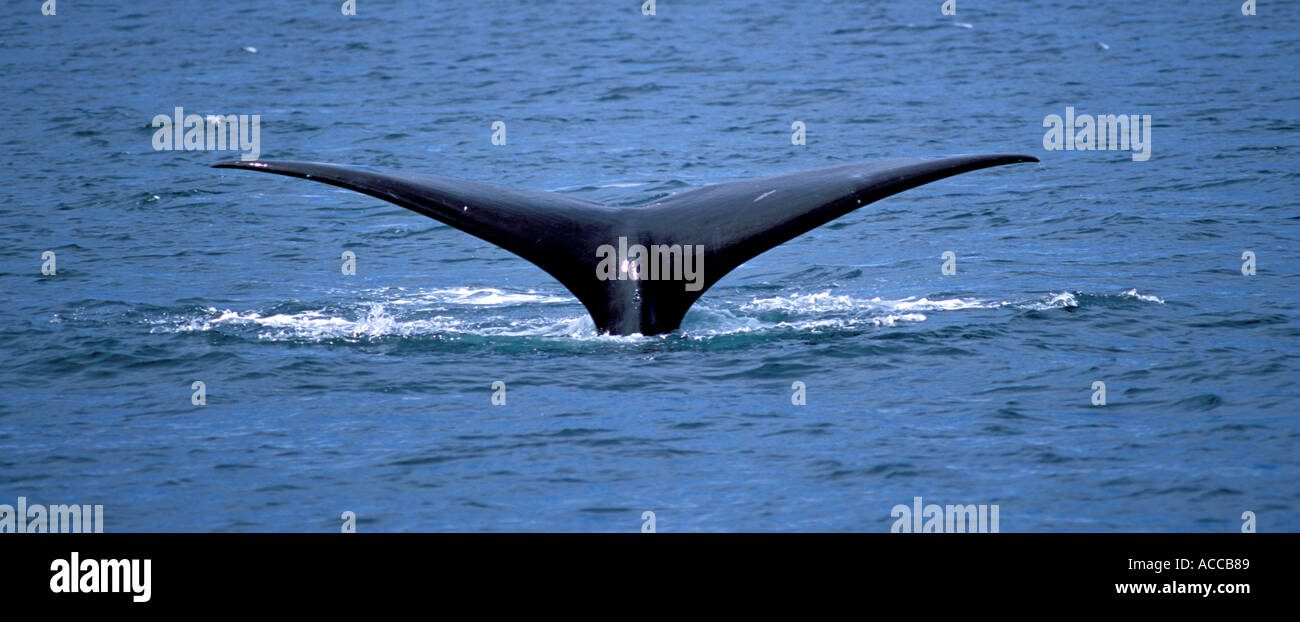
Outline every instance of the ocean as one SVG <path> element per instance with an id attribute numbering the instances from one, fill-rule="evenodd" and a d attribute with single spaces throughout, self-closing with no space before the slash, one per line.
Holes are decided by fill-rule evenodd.
<path id="1" fill-rule="evenodd" d="M 642 531 L 810 531 L 889 532 L 901 503 L 998 505 L 1001 531 L 1241 531 L 1248 511 L 1259 531 L 1300 530 L 1300 199 L 1299 3 L 1259 2 L 1257 15 L 1243 15 L 1237 3 L 966 2 L 943 16 L 940 1 L 659 2 L 650 16 L 635 2 L 358 2 L 354 17 L 334 3 L 179 2 L 60 2 L 51 16 L 36 2 L 8 4 L 0 21 L 3 104 L 0 212 L 0 503 L 103 504 L 104 531 L 340 531 L 351 511 L 358 531 Z M 260 115 L 260 157 L 386 167 L 566 194 L 629 207 L 712 184 L 885 158 L 1021 152 L 1042 161 L 966 173 L 875 202 L 750 260 L 703 295 L 676 332 L 652 337 L 599 335 L 579 301 L 538 267 L 465 233 L 372 197 L 302 180 L 209 167 L 239 153 L 153 149 L 154 116 L 186 113 Z M 1045 118 L 1076 114 L 1150 116 L 1149 160 L 1121 150 L 1046 150 Z M 356 274 L 343 274 L 343 252 L 352 252 Z M 496 121 L 506 128 L 504 145 L 492 144 Z"/>

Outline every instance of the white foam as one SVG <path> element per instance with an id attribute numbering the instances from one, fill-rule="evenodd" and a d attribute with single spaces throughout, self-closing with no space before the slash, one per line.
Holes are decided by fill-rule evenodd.
<path id="1" fill-rule="evenodd" d="M 559 319 L 540 318 L 523 321 L 508 321 L 497 318 L 482 322 L 472 322 L 445 315 L 423 318 L 405 318 L 389 313 L 384 305 L 371 303 L 362 316 L 354 317 L 331 314 L 321 310 L 265 315 L 255 311 L 244 312 L 207 308 L 207 316 L 169 324 L 157 322 L 152 332 L 206 332 L 216 330 L 252 330 L 258 339 L 272 341 L 295 340 L 366 339 L 371 340 L 392 337 L 446 336 L 469 335 L 527 337 L 560 337 L 568 339 L 594 338 L 599 337 L 590 318 L 585 316 Z"/>
<path id="2" fill-rule="evenodd" d="M 917 313 L 906 313 L 908 314 L 894 315 L 893 314 L 875 318 L 872 318 L 873 324 L 880 326 L 892 326 L 899 322 L 924 322 L 927 318 L 925 315 Z"/>
<path id="3" fill-rule="evenodd" d="M 936 300 L 932 301 L 925 297 L 916 300 L 908 299 L 896 301 L 885 301 L 875 297 L 871 302 L 887 306 L 896 310 L 937 310 L 950 311 L 954 310 L 988 308 L 997 305 L 971 300 L 966 300 L 958 298 Z"/>
<path id="4" fill-rule="evenodd" d="M 1052 297 L 1045 303 L 1030 304 L 1029 308 L 1041 309 L 1077 307 L 1078 303 L 1074 294 L 1070 292 L 1063 292 L 1048 295 Z"/>
<path id="5" fill-rule="evenodd" d="M 1157 296 L 1141 294 L 1135 289 L 1131 289 L 1122 293 L 1122 295 L 1146 302 L 1152 302 L 1160 304 L 1165 304 L 1165 301 Z"/>
<path id="6" fill-rule="evenodd" d="M 638 342 L 667 336 L 601 335 L 573 298 L 534 292 L 507 292 L 493 288 L 461 287 L 414 291 L 392 288 L 359 292 L 363 300 L 351 305 L 334 303 L 320 308 L 278 313 L 207 308 L 197 317 L 180 315 L 146 320 L 154 332 L 227 332 L 270 341 L 299 340 L 372 340 L 394 337 L 437 337 L 454 339 L 467 336 L 558 339 L 568 341 Z M 894 300 L 878 298 L 865 299 L 825 292 L 758 298 L 737 306 L 703 301 L 693 307 L 682 330 L 674 335 L 697 340 L 726 335 L 787 331 L 810 332 L 890 326 L 928 321 L 927 313 L 996 308 L 1047 309 L 1079 306 L 1075 292 L 1049 293 L 1045 299 L 1014 302 L 993 302 L 961 298 L 908 297 Z M 528 309 L 526 314 L 494 311 L 514 305 L 561 304 L 573 305 L 574 309 L 561 308 L 543 313 Z M 1163 299 L 1130 289 L 1119 296 L 1163 305 Z"/>
<path id="7" fill-rule="evenodd" d="M 493 288 L 477 288 L 459 287 L 422 291 L 410 296 L 401 289 L 398 297 L 385 300 L 385 304 L 400 305 L 445 304 L 481 306 L 502 306 L 526 304 L 548 304 L 576 302 L 574 298 L 566 296 L 556 296 L 539 293 L 533 290 L 512 293 Z M 389 290 L 370 290 L 362 292 L 363 296 L 378 298 L 392 295 Z"/>
<path id="8" fill-rule="evenodd" d="M 429 297 L 434 300 L 457 304 L 492 306 L 526 304 L 543 304 L 573 302 L 574 298 L 563 296 L 553 296 L 537 293 L 531 290 L 521 293 L 509 293 L 493 288 L 474 289 L 461 287 L 457 288 L 435 290 L 429 291 Z"/>
<path id="9" fill-rule="evenodd" d="M 794 313 L 820 313 L 863 310 L 916 311 L 946 311 L 979 308 L 987 308 L 998 305 L 978 301 L 958 298 L 931 300 L 926 297 L 912 297 L 896 300 L 888 300 L 877 297 L 867 300 L 856 299 L 846 295 L 835 295 L 828 291 L 814 294 L 792 294 L 786 297 L 756 298 L 741 307 L 742 310 L 766 311 L 782 311 Z"/>
<path id="10" fill-rule="evenodd" d="M 786 297 L 756 298 L 741 306 L 741 310 L 754 311 L 782 311 L 798 313 L 813 313 L 835 311 L 847 311 L 857 309 L 860 303 L 849 296 L 839 295 L 834 295 L 827 291 L 815 294 L 791 294 Z"/>

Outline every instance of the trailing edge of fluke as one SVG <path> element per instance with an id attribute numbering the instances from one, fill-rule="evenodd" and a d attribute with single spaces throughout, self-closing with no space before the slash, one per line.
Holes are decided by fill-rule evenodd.
<path id="1" fill-rule="evenodd" d="M 495 244 L 533 263 L 557 279 L 585 305 L 599 331 L 615 334 L 659 334 L 674 331 L 693 302 L 733 269 L 757 255 L 858 208 L 907 189 L 961 173 L 999 165 L 1038 161 L 1025 155 L 967 155 L 933 159 L 900 159 L 843 165 L 703 187 L 638 206 L 609 206 L 557 193 L 514 188 L 440 176 L 319 163 L 288 161 L 228 161 L 213 167 L 253 170 L 307 179 L 351 189 L 402 206 Z"/>

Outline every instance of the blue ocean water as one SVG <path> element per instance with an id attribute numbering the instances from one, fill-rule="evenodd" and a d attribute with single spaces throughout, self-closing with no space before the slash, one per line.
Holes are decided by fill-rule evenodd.
<path id="1" fill-rule="evenodd" d="M 0 215 L 0 502 L 104 504 L 106 531 L 336 531 L 349 510 L 363 531 L 638 530 L 650 510 L 660 531 L 889 531 L 894 504 L 998 504 L 1001 531 L 1236 531 L 1251 510 L 1261 531 L 1300 530 L 1299 242 L 1300 3 L 1259 1 L 1257 16 L 1242 16 L 1237 3 L 959 2 L 957 16 L 940 16 L 940 2 L 660 2 L 651 17 L 635 2 L 387 2 L 360 0 L 354 18 L 328 3 L 63 2 L 47 17 L 36 2 L 6 4 L 0 26 L 3 103 Z M 540 269 L 476 238 L 377 199 L 302 180 L 207 168 L 234 153 L 152 150 L 150 120 L 179 106 L 198 114 L 261 114 L 261 156 L 390 167 L 564 193 L 630 206 L 704 185 L 878 158 L 1024 152 L 1043 161 L 963 174 L 877 202 L 753 259 L 708 292 L 687 315 L 680 331 L 656 338 L 599 336 L 578 301 Z M 1070 107 L 1089 114 L 1151 114 L 1152 158 L 1136 163 L 1127 152 L 1044 151 L 1042 119 Z M 492 146 L 491 124 L 507 123 L 508 145 Z M 792 122 L 806 123 L 807 145 L 791 145 Z M 341 252 L 356 253 L 357 274 L 341 274 Z M 945 250 L 957 255 L 957 274 L 940 274 Z M 506 383 L 506 405 L 491 405 L 494 381 Z M 56 253 L 57 274 L 42 275 L 43 252 Z M 195 380 L 206 384 L 206 406 L 191 404 Z M 806 405 L 792 405 L 792 383 L 806 384 Z M 1244 252 L 1255 253 L 1257 274 L 1242 275 Z M 1092 405 L 1096 381 L 1106 383 L 1106 405 Z"/>

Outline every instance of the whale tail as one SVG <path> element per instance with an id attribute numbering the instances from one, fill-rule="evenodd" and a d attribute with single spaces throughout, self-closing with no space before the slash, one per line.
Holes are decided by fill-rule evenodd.
<path id="1" fill-rule="evenodd" d="M 471 234 L 518 255 L 552 275 L 583 303 L 601 332 L 650 335 L 674 331 L 694 301 L 727 273 L 760 253 L 867 204 L 908 189 L 956 174 L 994 166 L 1038 160 L 1024 155 L 972 155 L 933 159 L 903 159 L 837 166 L 704 187 L 635 207 L 612 207 L 556 193 L 513 188 L 446 177 L 321 163 L 286 161 L 228 161 L 213 167 L 253 170 L 308 179 L 358 191 L 401 206 Z"/>

